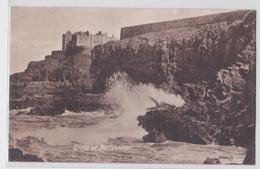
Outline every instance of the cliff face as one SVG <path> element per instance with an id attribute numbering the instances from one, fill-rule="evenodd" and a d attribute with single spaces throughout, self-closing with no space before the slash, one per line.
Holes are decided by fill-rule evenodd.
<path id="1" fill-rule="evenodd" d="M 89 49 L 82 47 L 76 47 L 74 48 L 69 48 L 66 52 L 58 51 L 53 51 L 51 55 L 46 56 L 44 60 L 38 61 L 33 61 L 28 64 L 27 68 L 24 72 L 11 75 L 11 82 L 17 82 L 15 81 L 26 82 L 42 82 L 46 81 L 53 82 L 61 82 L 76 83 L 80 84 L 85 85 L 83 80 L 88 80 L 89 74 L 89 70 L 91 62 L 90 51 Z"/>
<path id="2" fill-rule="evenodd" d="M 157 107 L 146 113 L 146 115 L 138 117 L 139 124 L 150 133 L 145 138 L 149 141 L 154 141 L 154 135 L 163 134 L 167 139 L 179 141 L 183 141 L 202 144 L 206 144 L 214 142 L 223 145 L 237 145 L 249 147 L 250 152 L 248 153 L 250 164 L 254 164 L 255 126 L 255 62 L 256 57 L 255 22 L 255 13 L 253 12 L 247 15 L 240 21 L 227 28 L 221 39 L 225 42 L 217 51 L 220 55 L 215 55 L 217 60 L 214 61 L 209 58 L 201 60 L 202 65 L 194 70 L 197 71 L 206 71 L 206 74 L 196 78 L 190 73 L 186 72 L 186 67 L 182 72 L 184 73 L 182 78 L 176 78 L 175 73 L 173 75 L 178 83 L 178 87 L 174 86 L 175 90 L 182 95 L 186 102 L 182 108 L 169 107 L 162 105 Z M 208 67 L 202 67 L 206 64 Z M 181 70 L 183 67 L 179 67 Z"/>
<path id="3" fill-rule="evenodd" d="M 101 91 L 105 90 L 105 80 L 115 72 L 125 72 L 133 79 L 138 82 L 154 84 L 159 87 L 166 85 L 174 92 L 181 95 L 185 99 L 186 103 L 182 108 L 178 108 L 162 105 L 157 107 L 138 118 L 140 125 L 150 133 L 144 139 L 147 141 L 155 141 L 156 135 L 163 136 L 171 140 L 184 141 L 203 144 L 214 142 L 225 145 L 237 144 L 235 145 L 249 146 L 254 139 L 255 113 L 255 68 L 256 50 L 255 46 L 256 26 L 256 13 L 253 11 L 249 11 L 242 16 L 231 22 L 222 20 L 218 22 L 168 30 L 164 31 L 144 34 L 114 42 L 111 42 L 101 46 L 96 46 L 92 52 L 92 57 L 91 72 L 95 78 L 94 86 L 96 91 Z"/>
<path id="4" fill-rule="evenodd" d="M 65 52 L 57 51 L 53 51 L 51 55 L 45 57 L 45 59 L 41 61 L 34 61 L 29 63 L 27 69 L 23 72 L 14 74 L 10 76 L 10 109 L 18 109 L 32 107 L 31 114 L 36 114 L 53 115 L 63 113 L 66 108 L 70 110 L 78 111 L 87 109 L 88 110 L 92 108 L 97 102 L 94 95 L 88 94 L 84 94 L 92 90 L 92 78 L 90 77 L 89 70 L 91 62 L 90 50 L 83 47 L 76 47 L 74 48 L 70 48 Z M 74 106 L 70 104 L 71 100 L 77 105 L 83 105 L 77 109 L 75 105 Z M 93 103 L 89 103 L 91 99 L 93 99 Z M 80 103 L 85 100 L 85 104 Z M 87 108 L 88 105 L 91 106 Z"/>
<path id="5" fill-rule="evenodd" d="M 128 73 L 130 77 L 140 82 L 158 84 L 167 83 L 172 80 L 177 82 L 179 84 L 199 82 L 204 80 L 211 83 L 215 81 L 215 75 L 219 70 L 235 63 L 239 59 L 237 54 L 249 43 L 250 39 L 248 35 L 252 34 L 252 26 L 250 26 L 246 18 L 254 17 L 252 13 L 248 13 L 242 17 L 245 17 L 230 23 L 226 21 L 198 26 L 181 28 L 159 32 L 145 34 L 131 38 L 126 39 L 119 41 L 111 42 L 101 46 L 96 46 L 92 52 L 92 60 L 91 71 L 94 76 L 96 81 L 95 86 L 97 90 L 103 90 L 106 79 L 112 74 L 118 71 L 124 71 Z"/>

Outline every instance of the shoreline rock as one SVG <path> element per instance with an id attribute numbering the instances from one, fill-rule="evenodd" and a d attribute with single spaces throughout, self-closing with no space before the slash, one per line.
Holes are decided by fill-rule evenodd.
<path id="1" fill-rule="evenodd" d="M 41 158 L 35 155 L 29 154 L 24 154 L 23 151 L 17 148 L 9 148 L 9 161 L 12 162 L 43 162 L 45 161 Z"/>

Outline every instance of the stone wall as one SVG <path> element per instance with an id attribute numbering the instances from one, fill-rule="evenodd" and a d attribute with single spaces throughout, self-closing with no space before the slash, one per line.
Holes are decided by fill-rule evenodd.
<path id="1" fill-rule="evenodd" d="M 193 26 L 195 27 L 200 25 L 213 23 L 226 21 L 224 22 L 233 22 L 233 21 L 243 17 L 248 11 L 244 10 L 240 10 L 242 11 L 238 11 L 226 13 L 216 14 L 198 17 L 193 18 L 189 18 L 177 20 L 161 22 L 148 24 L 133 26 L 121 28 L 121 32 L 120 39 L 124 39 L 147 33 L 152 32 L 157 32 L 172 29 L 184 27 L 189 27 Z"/>

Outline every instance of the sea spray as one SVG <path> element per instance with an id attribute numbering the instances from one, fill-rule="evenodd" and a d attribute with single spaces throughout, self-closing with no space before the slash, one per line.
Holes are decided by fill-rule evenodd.
<path id="1" fill-rule="evenodd" d="M 145 130 L 138 126 L 137 116 L 146 114 L 148 108 L 156 106 L 156 102 L 151 99 L 152 98 L 159 103 L 163 102 L 169 104 L 177 106 L 182 106 L 184 103 L 183 99 L 179 96 L 165 92 L 164 90 L 156 88 L 151 84 L 134 83 L 128 76 L 126 73 L 116 73 L 108 79 L 107 84 L 108 89 L 104 97 L 103 101 L 107 104 L 111 105 L 111 108 L 115 115 L 111 118 L 107 118 L 100 123 L 93 124 L 86 127 L 79 128 L 59 127 L 52 129 L 45 129 L 47 128 L 38 129 L 37 132 L 33 132 L 35 136 L 40 137 L 44 136 L 44 139 L 50 144 L 67 144 L 74 142 L 90 145 L 95 145 L 106 144 L 109 138 L 115 138 L 119 137 L 140 139 L 146 134 Z M 80 118 L 82 116 L 86 115 L 90 118 L 99 118 L 107 110 L 100 110 L 100 112 L 84 113 L 78 113 L 74 116 L 72 112 L 66 111 L 66 115 L 61 115 L 57 117 L 65 117 L 74 119 L 76 117 Z M 24 131 L 20 137 L 29 135 Z M 57 133 L 59 133 L 59 137 L 57 137 Z M 33 133 L 30 130 L 29 133 Z"/>
<path id="2" fill-rule="evenodd" d="M 111 138 L 123 137 L 141 139 L 147 132 L 141 128 L 138 124 L 137 117 L 146 113 L 148 108 L 156 106 L 156 102 L 151 99 L 152 98 L 159 103 L 164 102 L 179 107 L 183 105 L 184 103 L 183 99 L 179 96 L 165 92 L 164 90 L 156 88 L 151 84 L 134 83 L 128 76 L 127 73 L 118 72 L 112 75 L 107 81 L 107 92 L 105 93 L 104 100 L 105 104 L 109 104 L 111 108 L 115 118 L 109 118 L 101 123 L 90 126 L 85 130 L 82 130 L 81 135 L 81 140 L 77 140 L 78 142 L 85 143 L 89 145 L 93 145 L 107 143 L 108 139 Z"/>
<path id="3" fill-rule="evenodd" d="M 151 84 L 143 84 L 141 83 L 137 84 L 133 83 L 126 73 L 119 72 L 112 75 L 107 82 L 108 91 L 106 92 L 104 101 L 108 104 L 110 104 L 114 112 L 118 117 L 111 123 L 118 127 L 118 129 L 120 132 L 124 131 L 130 135 L 127 136 L 134 137 L 142 137 L 146 132 L 138 126 L 137 116 L 144 115 L 147 111 L 147 109 L 156 106 L 155 99 L 159 103 L 163 102 L 169 104 L 174 105 L 178 107 L 182 106 L 184 104 L 184 100 L 179 96 L 174 94 L 168 93 L 161 89 L 156 88 Z M 129 132 L 133 133 L 131 136 Z"/>

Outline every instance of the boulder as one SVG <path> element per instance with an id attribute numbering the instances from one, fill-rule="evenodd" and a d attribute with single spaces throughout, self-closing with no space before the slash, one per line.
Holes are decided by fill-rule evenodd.
<path id="1" fill-rule="evenodd" d="M 207 158 L 204 162 L 204 164 L 221 164 L 220 160 L 217 158 Z"/>
<path id="2" fill-rule="evenodd" d="M 201 112 L 201 106 L 196 106 L 198 107 L 197 111 L 191 109 L 196 107 L 195 105 L 191 106 L 189 105 L 185 105 L 181 108 L 177 108 L 173 106 L 168 105 L 160 106 L 153 108 L 143 116 L 138 116 L 139 125 L 143 127 L 149 134 L 144 137 L 144 141 L 148 142 L 152 142 L 152 141 L 156 142 L 162 140 L 166 140 L 164 139 L 176 141 L 188 142 L 196 144 L 208 144 L 213 142 L 214 137 L 218 131 L 215 125 L 211 124 L 207 121 L 207 116 Z"/>
<path id="3" fill-rule="evenodd" d="M 161 132 L 159 132 L 155 130 L 151 132 L 150 131 L 148 135 L 143 136 L 143 141 L 146 142 L 150 142 L 161 143 L 167 140 L 167 139 L 163 133 Z"/>
<path id="4" fill-rule="evenodd" d="M 32 108 L 30 112 L 29 111 L 28 115 L 47 115 L 51 116 L 61 114 L 65 112 L 65 107 L 66 106 L 57 104 L 53 104 L 51 105 L 39 106 Z"/>
<path id="5" fill-rule="evenodd" d="M 249 145 L 248 151 L 247 149 L 246 155 L 243 161 L 243 164 L 250 165 L 255 165 L 255 147 L 256 146 L 252 145 L 250 147 Z"/>
<path id="6" fill-rule="evenodd" d="M 17 148 L 9 148 L 9 161 L 22 162 L 43 162 L 45 161 L 41 158 L 35 155 L 29 154 L 24 154 L 23 151 Z"/>

